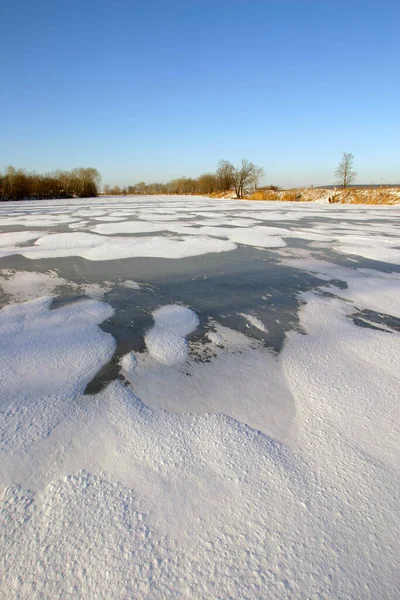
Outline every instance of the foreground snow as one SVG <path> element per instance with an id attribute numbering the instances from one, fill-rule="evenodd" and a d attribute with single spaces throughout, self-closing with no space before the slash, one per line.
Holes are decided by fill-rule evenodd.
<path id="1" fill-rule="evenodd" d="M 129 352 L 120 360 L 120 377 L 95 396 L 82 395 L 88 382 L 114 356 L 115 340 L 98 326 L 115 312 L 106 295 L 116 284 L 107 280 L 85 288 L 45 268 L 43 273 L 4 268 L 0 284 L 10 303 L 0 311 L 0 482 L 2 495 L 0 525 L 0 595 L 5 598 L 343 598 L 396 599 L 400 593 L 396 569 L 400 536 L 398 514 L 400 433 L 398 420 L 400 337 L 389 320 L 379 328 L 357 326 L 351 316 L 372 310 L 394 318 L 400 316 L 400 275 L 395 272 L 400 246 L 396 209 L 310 207 L 198 200 L 153 200 L 153 212 L 146 203 L 107 199 L 84 203 L 30 203 L 16 206 L 30 214 L 1 216 L 4 225 L 43 228 L 37 234 L 40 244 L 27 245 L 34 237 L 3 232 L 2 257 L 20 254 L 29 258 L 81 256 L 94 260 L 131 256 L 157 256 L 163 245 L 166 257 L 177 259 L 194 251 L 202 256 L 208 239 L 210 252 L 229 251 L 241 243 L 269 249 L 282 264 L 313 275 L 321 282 L 317 290 L 300 293 L 300 331 L 290 331 L 278 356 L 263 343 L 176 302 L 147 310 L 152 323 L 144 337 L 144 352 Z M 353 255 L 385 260 L 385 271 L 338 265 L 315 254 L 334 247 L 344 256 L 351 245 Z M 237 315 L 250 334 L 268 334 L 265 323 L 246 305 Z M 69 286 L 76 293 L 94 297 L 51 307 L 52 294 Z M 46 227 L 81 224 L 82 233 L 51 233 Z M 131 292 L 132 303 L 143 286 L 132 279 L 117 283 Z M 301 239 L 309 245 L 300 250 L 287 245 L 289 239 Z M 112 240 L 104 246 L 92 237 Z M 114 218 L 126 223 L 123 233 Z M 159 216 L 168 217 L 159 229 Z"/>

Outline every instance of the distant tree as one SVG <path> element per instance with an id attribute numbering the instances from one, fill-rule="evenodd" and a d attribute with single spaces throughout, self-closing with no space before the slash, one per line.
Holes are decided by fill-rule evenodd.
<path id="1" fill-rule="evenodd" d="M 112 195 L 121 195 L 121 188 L 119 186 L 115 186 L 112 188 L 110 188 L 109 193 Z"/>
<path id="2" fill-rule="evenodd" d="M 106 184 L 105 186 L 104 184 L 104 194 L 109 195 L 110 193 L 110 185 Z"/>
<path id="3" fill-rule="evenodd" d="M 217 175 L 210 173 L 205 173 L 200 176 L 197 181 L 197 191 L 201 194 L 207 195 L 211 194 L 219 189 L 219 181 Z"/>
<path id="4" fill-rule="evenodd" d="M 235 173 L 235 169 L 233 165 L 228 161 L 224 160 L 220 160 L 217 166 L 216 176 L 218 181 L 218 189 L 222 191 L 229 191 L 233 187 L 234 183 Z"/>
<path id="5" fill-rule="evenodd" d="M 86 197 L 97 195 L 100 182 L 100 174 L 96 169 L 90 168 L 81 168 L 70 171 L 64 171 L 58 170 L 50 173 L 40 174 L 34 172 L 29 173 L 24 170 L 9 166 L 6 170 L 4 174 L 0 174 L 1 183 L 0 196 L 0 200 L 14 200 L 42 198 L 70 198 L 74 196 Z"/>
<path id="6" fill-rule="evenodd" d="M 146 185 L 144 181 L 137 183 L 135 186 L 135 193 L 141 195 L 146 193 Z"/>
<path id="7" fill-rule="evenodd" d="M 357 173 L 353 170 L 354 162 L 354 156 L 352 153 L 348 153 L 344 152 L 341 160 L 335 172 L 335 176 L 339 184 L 345 189 L 356 179 Z"/>
<path id="8" fill-rule="evenodd" d="M 236 193 L 237 198 L 243 198 L 244 194 L 245 194 L 256 189 L 260 181 L 264 175 L 264 168 L 255 165 L 250 161 L 243 159 L 239 165 L 235 167 L 233 172 L 235 193 Z"/>

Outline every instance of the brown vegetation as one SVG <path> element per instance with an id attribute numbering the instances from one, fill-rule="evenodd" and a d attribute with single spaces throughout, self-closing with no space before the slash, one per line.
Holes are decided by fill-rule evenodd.
<path id="1" fill-rule="evenodd" d="M 396 204 L 400 202 L 400 188 L 348 188 L 339 192 L 336 195 L 335 201 L 341 203 L 352 204 L 382 205 L 380 204 L 391 205 Z"/>
<path id="2" fill-rule="evenodd" d="M 4 173 L 0 173 L 0 201 L 28 199 L 59 198 L 86 197 L 90 197 L 97 196 L 101 177 L 98 171 L 93 168 L 77 168 L 70 171 L 63 171 L 59 170 L 46 174 L 30 173 L 22 169 L 17 169 L 9 165 Z"/>
<path id="3" fill-rule="evenodd" d="M 400 203 L 400 187 L 395 188 L 347 188 L 343 190 L 334 190 L 322 188 L 305 188 L 282 190 L 261 189 L 245 197 L 249 200 L 276 201 L 299 201 L 304 202 L 317 201 L 348 204 L 389 205 Z"/>

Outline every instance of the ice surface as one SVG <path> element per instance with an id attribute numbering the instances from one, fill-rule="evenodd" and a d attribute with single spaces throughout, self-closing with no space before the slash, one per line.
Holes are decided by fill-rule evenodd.
<path id="1" fill-rule="evenodd" d="M 10 302 L 40 294 L 48 297 L 6 306 L 0 312 L 0 594 L 9 600 L 68 598 L 158 598 L 268 598 L 272 600 L 320 598 L 398 598 L 399 521 L 398 517 L 400 436 L 398 419 L 400 334 L 389 324 L 384 331 L 356 326 L 353 316 L 364 309 L 399 317 L 399 275 L 395 269 L 398 208 L 323 206 L 151 197 L 135 199 L 115 198 L 9 203 L 2 210 L 3 225 L 33 227 L 57 224 L 59 233 L 27 232 L 32 238 L 7 238 L 0 263 L 3 290 Z M 289 332 L 279 355 L 266 348 L 262 329 L 251 330 L 259 341 L 246 334 L 245 319 L 281 318 L 288 269 L 300 284 L 291 291 L 301 299 L 298 330 Z M 197 308 L 195 292 L 187 302 L 175 276 L 183 262 L 193 270 L 193 283 L 202 278 L 221 315 L 233 311 L 243 332 L 222 325 Z M 107 236 L 90 232 L 98 217 L 125 217 L 151 223 L 153 213 L 170 222 L 170 234 Z M 157 289 L 135 281 L 154 283 L 150 267 L 145 278 L 136 260 L 97 263 L 89 262 L 140 256 L 183 259 L 161 264 L 168 282 Z M 95 396 L 82 395 L 87 384 L 104 366 L 114 362 L 125 380 L 113 381 Z M 97 300 L 68 301 L 46 296 L 66 286 L 78 293 L 104 294 L 118 309 Z M 115 341 L 107 331 L 112 327 L 136 343 L 115 357 Z M 216 297 L 217 282 L 233 261 L 238 277 Z M 356 256 L 384 260 L 386 264 L 348 261 L 343 250 L 351 244 Z M 263 266 L 263 281 L 242 278 L 254 261 Z M 68 223 L 86 217 L 82 233 L 68 232 Z M 302 292 L 306 272 L 314 274 L 314 292 Z M 287 223 L 287 231 L 270 232 L 271 224 Z M 283 262 L 281 283 L 270 275 Z M 248 296 L 234 293 L 246 281 Z M 263 246 L 270 238 L 288 245 Z M 220 265 L 209 278 L 208 263 Z M 18 248 L 38 236 L 41 243 Z M 266 223 L 253 228 L 247 217 Z M 224 254 L 202 256 L 218 247 Z M 259 297 L 264 313 L 251 300 Z M 40 260 L 66 256 L 56 263 Z"/>

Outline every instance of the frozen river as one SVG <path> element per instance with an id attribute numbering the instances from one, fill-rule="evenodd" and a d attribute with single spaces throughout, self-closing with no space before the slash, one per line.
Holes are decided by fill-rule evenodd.
<path id="1" fill-rule="evenodd" d="M 399 551 L 399 509 L 400 207 L 387 207 L 218 200 L 196 197 L 151 197 L 147 196 L 6 203 L 0 205 L 0 491 L 2 495 L 0 530 L 1 593 L 8 598 L 397 598 L 400 592 L 396 563 Z"/>

